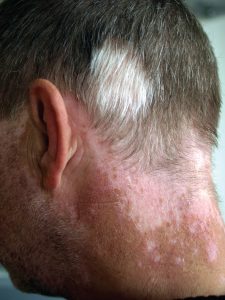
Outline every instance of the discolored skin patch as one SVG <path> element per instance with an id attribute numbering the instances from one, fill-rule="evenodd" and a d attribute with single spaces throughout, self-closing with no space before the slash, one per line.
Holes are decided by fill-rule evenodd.
<path id="1" fill-rule="evenodd" d="M 133 169 L 126 169 L 117 161 L 113 161 L 96 146 L 97 155 L 93 150 L 83 161 L 81 168 L 77 171 L 72 168 L 67 170 L 62 183 L 62 189 L 52 196 L 41 189 L 41 184 L 28 167 L 26 156 L 26 148 L 22 146 L 28 135 L 25 128 L 15 123 L 10 128 L 2 123 L 1 173 L 1 177 L 6 179 L 4 185 L 0 186 L 0 260 L 10 271 L 16 285 L 27 291 L 41 291 L 65 296 L 69 299 L 76 299 L 78 293 L 81 299 L 109 299 L 164 299 L 181 298 L 198 294 L 212 294 L 215 290 L 223 292 L 225 273 L 225 235 L 224 226 L 213 197 L 210 187 L 210 183 L 203 178 L 195 178 L 195 185 L 187 178 L 180 179 L 162 171 L 146 175 Z M 9 170 L 13 170 L 9 178 Z M 5 135 L 6 131 L 11 138 Z"/>
<path id="2" fill-rule="evenodd" d="M 180 290 L 180 297 L 186 293 L 193 294 L 198 290 L 204 290 L 203 283 L 200 274 L 211 272 L 219 265 L 224 254 L 219 249 L 224 240 L 222 227 L 218 226 L 220 215 L 209 199 L 205 199 L 204 205 L 196 202 L 202 199 L 193 199 L 191 192 L 178 194 L 173 191 L 163 195 L 159 192 L 154 192 L 154 186 L 150 184 L 146 185 L 135 179 L 134 185 L 131 176 L 118 174 L 119 182 L 115 181 L 113 176 L 106 172 L 101 173 L 101 167 L 95 176 L 86 179 L 91 185 L 80 191 L 79 198 L 87 200 L 79 203 L 80 221 L 87 225 L 90 245 L 86 251 L 87 263 L 90 267 L 92 261 L 96 261 L 96 269 L 92 266 L 90 272 L 94 274 L 104 273 L 106 266 L 109 272 L 106 276 L 108 283 L 112 286 L 126 290 L 127 295 L 132 295 L 136 293 L 130 289 L 131 281 L 136 290 L 143 291 L 147 287 L 153 287 L 159 293 L 154 295 L 152 299 L 169 299 Z M 100 289 L 102 281 L 96 279 Z M 163 285 L 168 294 L 163 294 Z M 185 288 L 182 282 L 189 282 Z M 197 211 L 197 207 L 202 207 L 201 211 Z M 146 275 L 149 279 L 146 284 Z M 140 281 L 135 280 L 138 276 Z M 212 282 L 209 291 L 214 283 Z M 117 274 L 116 278 L 112 274 Z M 146 285 L 142 286 L 145 281 Z M 149 189 L 150 193 L 146 193 Z M 95 245 L 94 249 L 91 245 Z"/>

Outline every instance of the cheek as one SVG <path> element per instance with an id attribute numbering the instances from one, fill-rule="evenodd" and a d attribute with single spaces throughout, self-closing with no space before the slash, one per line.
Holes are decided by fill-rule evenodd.
<path id="1" fill-rule="evenodd" d="M 0 176 L 1 180 L 0 189 L 0 261 L 7 266 L 14 263 L 15 266 L 20 264 L 22 259 L 22 254 L 26 248 L 26 244 L 34 239 L 31 235 L 31 228 L 34 217 L 30 206 L 31 200 L 34 196 L 34 191 L 32 188 L 32 183 L 29 179 L 29 173 L 27 172 L 26 165 L 24 161 L 25 157 L 25 141 L 23 137 L 24 126 L 16 126 L 12 124 L 11 126 L 0 126 L 1 130 L 0 159 Z"/>
<path id="2" fill-rule="evenodd" d="M 20 161 L 21 153 L 15 145 L 11 145 L 4 154 L 4 159 L 1 159 L 0 164 L 1 164 L 0 175 L 4 180 L 0 187 L 0 263 L 8 270 L 13 281 L 17 288 L 21 289 L 27 292 L 36 292 L 37 288 L 34 284 L 38 285 L 38 291 L 43 291 L 40 287 L 42 284 L 51 282 L 52 275 L 48 279 L 48 274 L 54 264 L 57 251 L 53 249 L 53 244 L 59 244 L 55 232 L 50 232 L 53 227 L 49 220 L 50 218 L 48 214 L 49 209 L 44 204 L 44 198 L 41 192 L 36 188 L 36 184 L 25 165 Z M 55 282 L 59 279 L 53 277 Z M 32 282 L 31 278 L 35 279 Z"/>
<path id="3" fill-rule="evenodd" d="M 18 288 L 26 289 L 28 291 L 42 291 L 46 288 L 53 291 L 61 286 L 63 277 L 62 270 L 68 270 L 64 265 L 66 255 L 63 251 L 66 249 L 62 235 L 58 230 L 59 224 L 53 212 L 52 203 L 43 191 L 40 186 L 39 178 L 35 177 L 28 164 L 26 149 L 26 140 L 27 132 L 22 125 L 18 130 L 18 124 L 14 124 L 11 128 L 6 130 L 0 125 L 1 142 L 0 145 L 0 176 L 1 180 L 0 189 L 0 261 L 9 272 L 14 282 Z"/>
<path id="4" fill-rule="evenodd" d="M 28 188 L 27 180 L 23 171 L 23 166 L 20 165 L 19 160 L 19 153 L 18 149 L 15 144 L 7 145 L 7 143 L 5 148 L 0 150 L 2 154 L 0 160 L 0 166 L 1 164 L 0 173 L 1 182 L 0 189 L 0 246 L 1 252 L 11 247 L 18 248 L 19 237 L 23 231 L 23 227 L 24 223 L 27 218 L 26 203 L 26 199 L 28 195 L 26 194 L 27 186 Z"/>

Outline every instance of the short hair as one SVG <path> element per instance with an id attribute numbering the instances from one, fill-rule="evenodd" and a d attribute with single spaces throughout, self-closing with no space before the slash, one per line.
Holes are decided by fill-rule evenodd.
<path id="1" fill-rule="evenodd" d="M 216 60 L 210 43 L 200 24 L 181 0 L 122 0 L 118 1 L 106 0 L 5 0 L 0 6 L 0 109 L 2 118 L 14 117 L 27 103 L 27 93 L 30 83 L 37 78 L 45 78 L 57 85 L 62 93 L 72 93 L 77 101 L 82 102 L 91 117 L 92 125 L 108 143 L 125 158 L 135 157 L 144 168 L 152 164 L 160 158 L 171 160 L 178 156 L 180 146 L 184 137 L 193 131 L 202 143 L 211 146 L 216 143 L 217 129 L 220 107 L 220 93 Z"/>

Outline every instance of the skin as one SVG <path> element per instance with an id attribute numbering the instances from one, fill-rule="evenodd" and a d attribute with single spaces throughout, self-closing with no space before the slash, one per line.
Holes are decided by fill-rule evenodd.
<path id="1" fill-rule="evenodd" d="M 193 147 L 185 153 L 186 161 L 179 166 L 179 173 L 163 170 L 143 174 L 134 166 L 120 160 L 101 139 L 99 134 L 91 126 L 90 117 L 83 107 L 70 95 L 62 95 L 55 85 L 45 80 L 36 80 L 30 87 L 28 104 L 15 120 L 1 120 L 0 125 L 1 138 L 0 151 L 0 174 L 2 181 L 0 188 L 0 261 L 7 269 L 16 287 L 26 292 L 42 293 L 48 295 L 62 296 L 69 299 L 172 299 L 203 295 L 225 295 L 225 228 L 217 204 L 211 177 L 210 150 L 197 149 L 192 138 Z"/>

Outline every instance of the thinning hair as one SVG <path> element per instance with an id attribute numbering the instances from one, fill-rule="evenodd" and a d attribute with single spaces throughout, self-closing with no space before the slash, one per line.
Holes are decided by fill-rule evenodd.
<path id="1" fill-rule="evenodd" d="M 107 141 L 126 158 L 136 156 L 143 166 L 148 166 L 156 157 L 172 158 L 177 156 L 182 139 L 192 131 L 199 136 L 203 144 L 215 145 L 220 107 L 219 83 L 215 58 L 207 37 L 197 20 L 180 0 L 97 0 L 93 1 L 61 0 L 5 0 L 0 6 L 0 109 L 2 118 L 13 118 L 27 103 L 27 93 L 30 83 L 37 78 L 44 78 L 50 80 L 59 87 L 62 93 L 72 93 L 75 99 L 85 106 L 91 117 L 93 127 L 99 131 L 103 139 Z"/>

